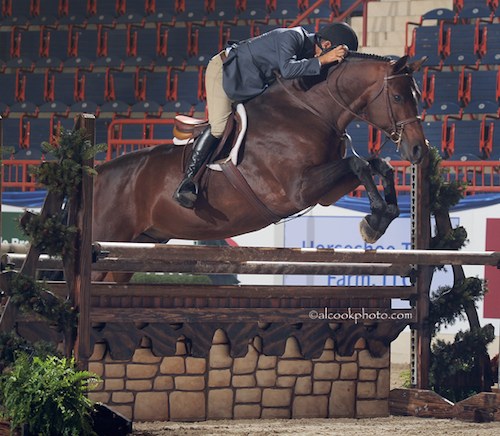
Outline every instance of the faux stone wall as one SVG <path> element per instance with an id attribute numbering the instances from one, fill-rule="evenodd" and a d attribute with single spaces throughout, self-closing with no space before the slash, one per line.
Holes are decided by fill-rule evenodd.
<path id="1" fill-rule="evenodd" d="M 183 421 L 194 421 L 210 419 L 277 418 L 309 418 L 378 417 L 388 415 L 389 377 L 389 350 L 380 358 L 371 357 L 363 339 L 358 340 L 352 356 L 339 356 L 334 350 L 333 340 L 327 339 L 322 355 L 317 359 L 307 360 L 302 357 L 296 340 L 292 337 L 288 339 L 284 354 L 280 357 L 263 355 L 259 338 L 255 338 L 249 346 L 247 356 L 240 358 L 230 358 L 228 341 L 223 331 L 219 329 L 215 334 L 208 358 L 195 358 L 185 354 L 186 349 L 182 342 L 178 342 L 176 356 L 158 357 L 153 355 L 148 341 L 144 339 L 130 361 L 111 360 L 105 343 L 96 344 L 89 366 L 90 370 L 102 377 L 103 381 L 89 396 L 92 400 L 102 402 L 134 421 L 174 420 Z"/>

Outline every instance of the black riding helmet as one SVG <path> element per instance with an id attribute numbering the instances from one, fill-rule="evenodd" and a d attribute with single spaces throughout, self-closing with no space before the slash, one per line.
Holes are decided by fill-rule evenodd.
<path id="1" fill-rule="evenodd" d="M 347 46 L 350 51 L 357 51 L 358 47 L 358 38 L 351 26 L 343 22 L 336 22 L 323 26 L 315 35 L 315 40 L 317 45 L 321 48 L 321 40 L 327 40 L 331 42 L 333 46 L 335 46 L 343 44 Z"/>

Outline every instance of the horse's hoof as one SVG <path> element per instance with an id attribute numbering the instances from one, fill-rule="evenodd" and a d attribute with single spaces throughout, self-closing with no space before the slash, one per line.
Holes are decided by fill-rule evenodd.
<path id="1" fill-rule="evenodd" d="M 360 232 L 363 239 L 366 243 L 374 243 L 384 234 L 379 231 L 373 229 L 369 224 L 366 218 L 363 218 L 360 223 Z"/>

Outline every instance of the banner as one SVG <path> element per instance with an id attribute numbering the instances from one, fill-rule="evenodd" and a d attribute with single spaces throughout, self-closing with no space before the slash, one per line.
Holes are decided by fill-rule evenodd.
<path id="1" fill-rule="evenodd" d="M 485 266 L 485 278 L 488 291 L 485 296 L 484 303 L 483 316 L 486 318 L 500 318 L 500 270 L 492 266 Z M 486 232 L 485 251 L 500 251 L 500 219 L 494 218 L 486 218 Z"/>

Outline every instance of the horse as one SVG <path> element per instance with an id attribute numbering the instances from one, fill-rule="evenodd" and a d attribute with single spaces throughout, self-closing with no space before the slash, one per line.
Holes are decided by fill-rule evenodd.
<path id="1" fill-rule="evenodd" d="M 224 173 L 206 169 L 200 179 L 200 191 L 194 209 L 185 209 L 175 202 L 172 196 L 183 175 L 186 151 L 181 147 L 168 144 L 142 149 L 116 158 L 99 166 L 94 184 L 94 206 L 93 239 L 97 241 L 132 242 L 167 241 L 171 239 L 202 240 L 223 239 L 261 229 L 278 220 L 295 214 L 317 204 L 330 205 L 362 184 L 366 187 L 372 211 L 360 223 L 361 234 L 367 242 L 375 242 L 399 214 L 392 169 L 387 162 L 379 158 L 367 159 L 356 156 L 345 158 L 345 129 L 352 120 L 361 119 L 381 130 L 396 144 L 403 158 L 414 164 L 422 162 L 429 150 L 417 109 L 418 88 L 412 74 L 419 70 L 425 59 L 409 63 L 407 55 L 396 61 L 386 57 L 353 52 L 341 63 L 327 68 L 321 76 L 287 80 L 278 79 L 261 95 L 245 103 L 248 120 L 248 128 L 240 150 L 237 168 L 254 198 L 253 202 L 242 191 L 231 184 Z M 372 174 L 382 175 L 385 199 L 378 191 Z M 255 207 L 256 200 L 263 207 Z"/>

